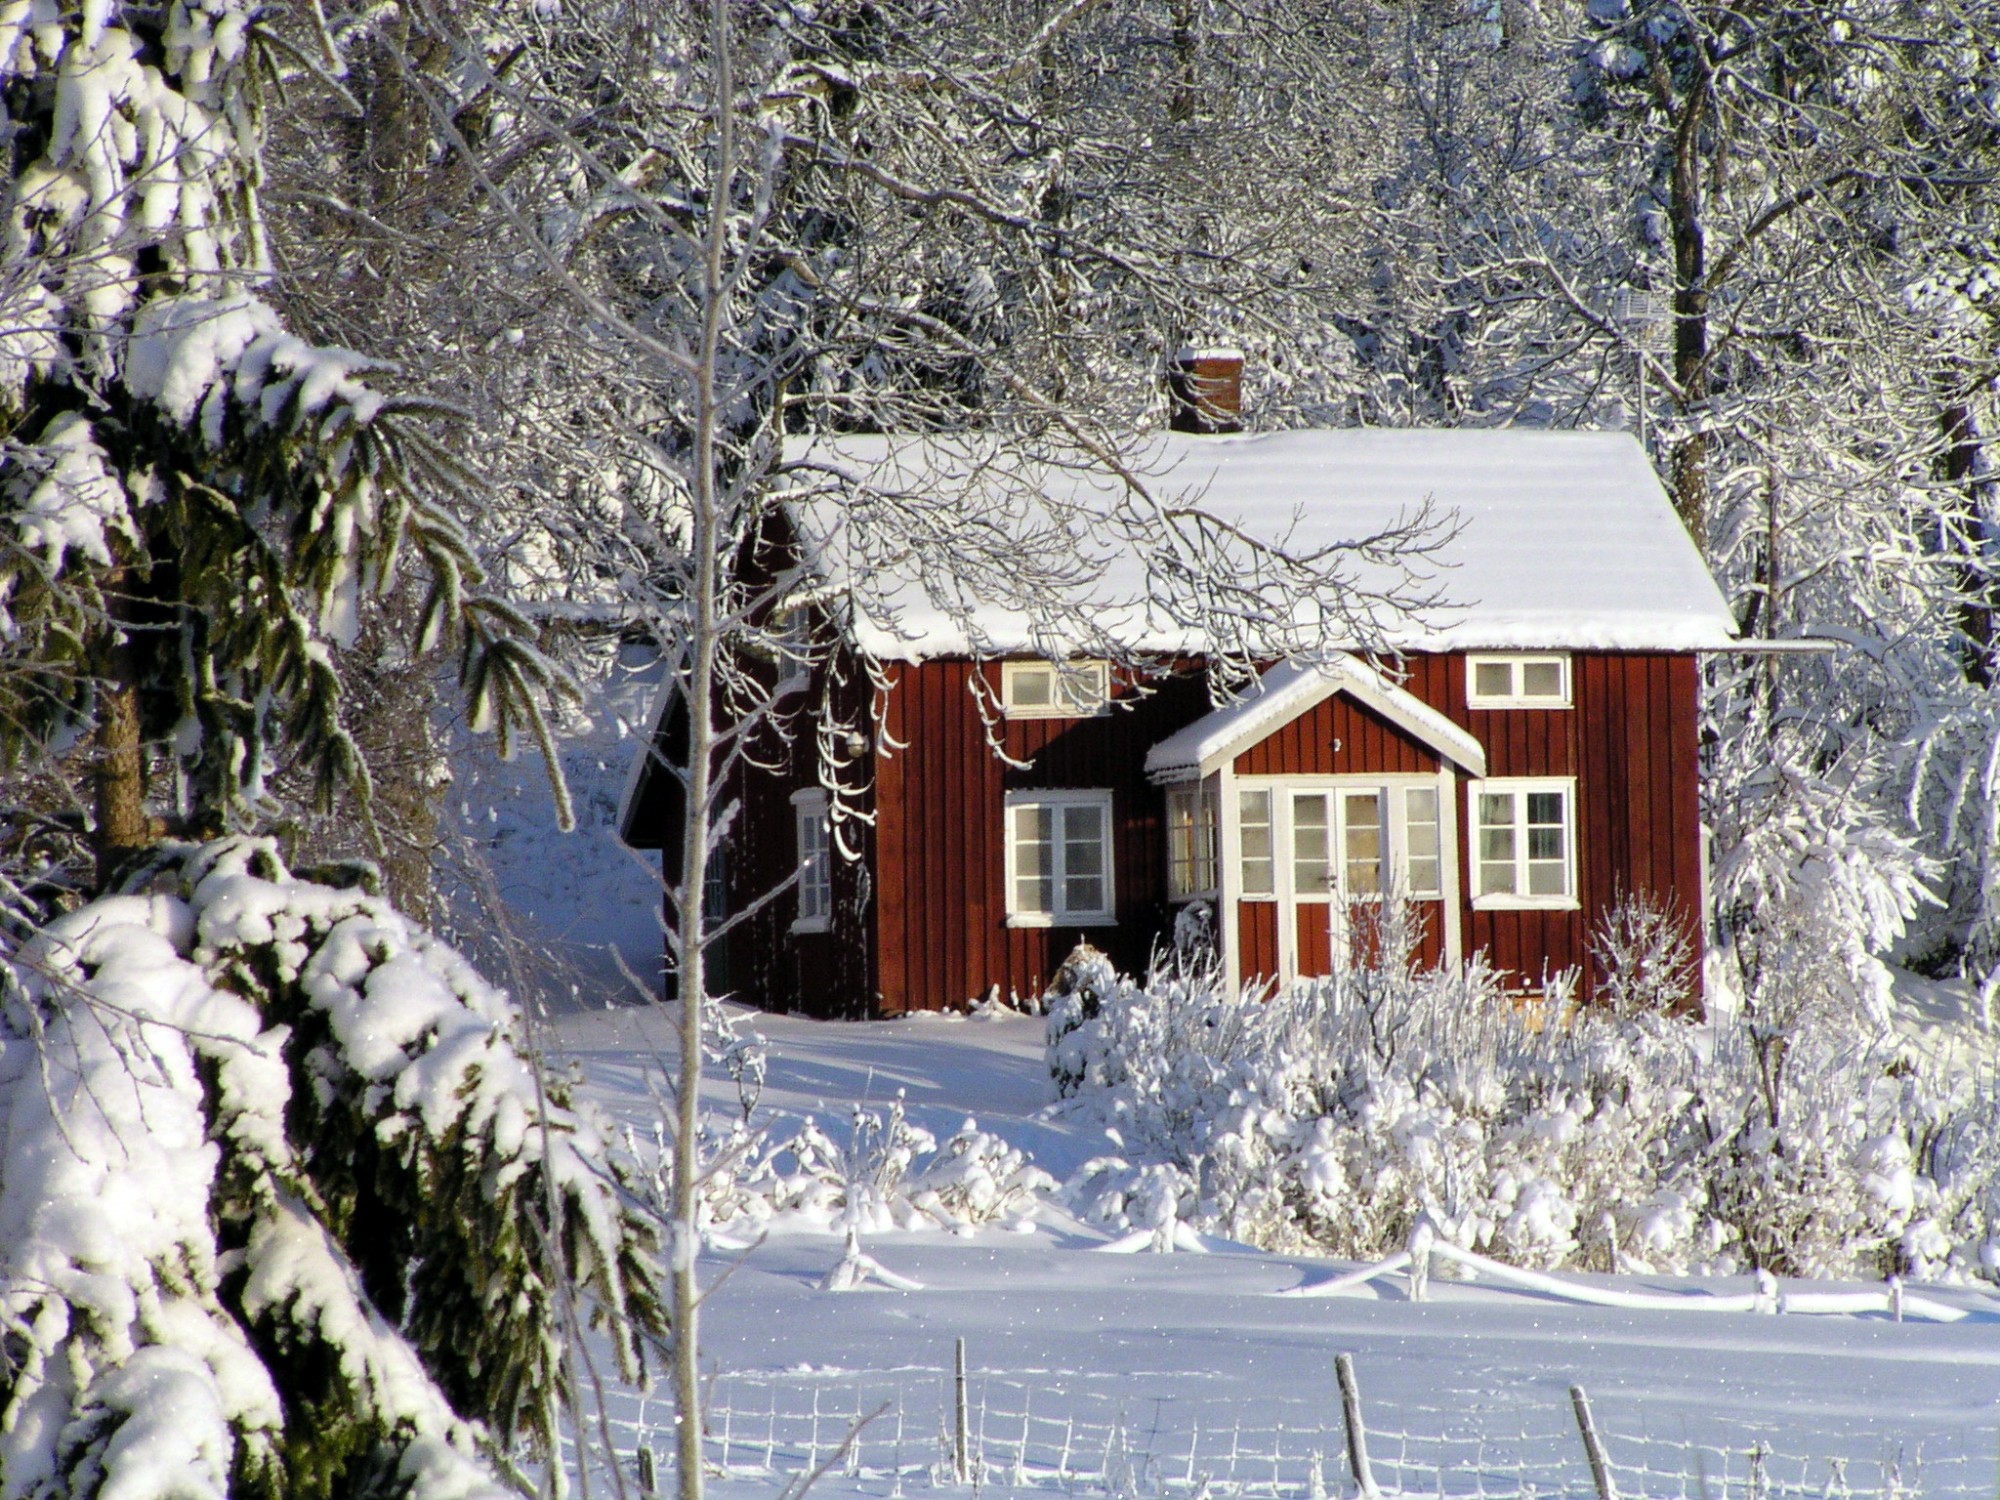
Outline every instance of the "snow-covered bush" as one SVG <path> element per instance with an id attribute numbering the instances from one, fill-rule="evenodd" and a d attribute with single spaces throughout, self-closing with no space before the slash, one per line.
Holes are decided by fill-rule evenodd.
<path id="1" fill-rule="evenodd" d="M 8 1496 L 505 1494 L 499 1452 L 519 1440 L 546 1454 L 556 1437 L 567 1306 L 595 1310 L 626 1373 L 639 1373 L 642 1337 L 664 1332 L 651 1230 L 628 1206 L 599 1122 L 523 1055 L 517 1011 L 455 952 L 372 896 L 291 878 L 268 841 L 233 840 L 174 853 L 133 893 L 107 896 L 47 926 L 0 963 L 0 1492 Z"/>
<path id="2" fill-rule="evenodd" d="M 809 1115 L 787 1132 L 770 1123 L 752 1125 L 747 1117 L 703 1136 L 699 1204 L 703 1230 L 732 1240 L 770 1228 L 849 1229 L 868 1233 L 933 1228 L 962 1231 L 1029 1218 L 1056 1183 L 1021 1152 L 968 1118 L 944 1143 L 908 1119 L 900 1097 L 884 1107 L 856 1106 L 843 1144 Z M 663 1125 L 655 1128 L 651 1154 L 654 1206 L 665 1216 L 673 1174 L 673 1136 Z"/>
<path id="3" fill-rule="evenodd" d="M 1926 1070 L 1837 1006 L 1810 1011 L 1776 1053 L 1747 1014 L 1705 1027 L 1652 1010 L 1595 1008 L 1562 1014 L 1520 1006 L 1480 967 L 1418 971 L 1406 945 L 1383 944 L 1369 961 L 1270 996 L 1231 993 L 1213 972 L 1173 966 L 1138 983 L 1086 961 L 1069 993 L 1051 999 L 1048 1058 L 1059 1093 L 1100 1116 L 1123 1147 L 1073 1175 L 1064 1192 L 1082 1217 L 1120 1233 L 1182 1221 L 1270 1248 L 1376 1258 L 1400 1250 L 1421 1218 L 1450 1242 L 1526 1266 L 1685 1272 L 1753 1268 L 1810 1275 L 1993 1274 L 2000 1173 L 2000 1103 L 1993 1084 Z M 1602 935 L 1598 951 L 1629 987 L 1681 994 L 1679 945 L 1635 907 Z M 1784 1109 L 1773 1118 L 1771 1067 L 1785 1066 Z"/>

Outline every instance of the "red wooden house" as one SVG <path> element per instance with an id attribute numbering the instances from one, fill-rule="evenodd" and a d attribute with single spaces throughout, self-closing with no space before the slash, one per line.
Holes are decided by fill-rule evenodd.
<path id="1" fill-rule="evenodd" d="M 1232 976 L 1281 980 L 1327 971 L 1356 905 L 1398 891 L 1421 913 L 1423 955 L 1434 963 L 1480 952 L 1527 990 L 1572 967 L 1590 990 L 1590 932 L 1623 893 L 1661 897 L 1698 933 L 1704 869 L 1697 791 L 1698 653 L 1733 647 L 1735 623 L 1636 441 L 1617 432 L 1337 430 L 1247 436 L 1162 434 L 1148 460 L 1153 486 L 1200 490 L 1204 507 L 1304 547 L 1365 533 L 1429 496 L 1459 527 L 1434 560 L 1446 605 L 1392 631 L 1373 657 L 1344 656 L 1313 670 L 1278 663 L 1238 702 L 1214 708 L 1200 670 L 1202 642 L 1132 619 L 1133 644 L 1175 664 L 1143 682 L 1087 658 L 1052 667 L 1024 622 L 999 609 L 976 621 L 982 652 L 913 594 L 893 629 L 846 619 L 841 651 L 870 655 L 890 685 L 873 731 L 850 748 L 868 772 L 852 859 L 837 857 L 813 755 L 747 778 L 712 897 L 733 910 L 798 869 L 798 884 L 729 937 L 716 989 L 765 1007 L 849 1016 L 957 1007 L 990 993 L 1037 994 L 1080 938 L 1139 970 L 1189 902 L 1207 903 Z M 666 777 L 640 771 L 622 817 L 628 843 L 657 848 L 671 819 Z M 839 443 L 840 461 L 860 467 L 905 462 L 909 448 L 866 437 Z M 830 593 L 841 590 L 842 554 L 807 517 L 800 526 Z M 951 482 L 952 460 L 931 453 L 931 482 Z"/>

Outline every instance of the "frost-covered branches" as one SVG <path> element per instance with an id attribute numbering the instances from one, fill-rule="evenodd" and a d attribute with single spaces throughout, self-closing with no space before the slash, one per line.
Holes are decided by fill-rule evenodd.
<path id="1" fill-rule="evenodd" d="M 702 1136 L 700 1219 L 704 1235 L 732 1243 L 774 1227 L 876 1233 L 936 1228 L 968 1232 L 984 1226 L 1017 1224 L 1030 1219 L 1055 1182 L 1007 1142 L 968 1119 L 944 1142 L 907 1119 L 900 1098 L 883 1107 L 857 1106 L 845 1131 L 828 1129 L 809 1116 L 787 1131 L 774 1123 L 735 1122 L 728 1130 Z M 675 1152 L 665 1128 L 659 1128 L 651 1144 L 653 1205 L 664 1218 L 670 1211 Z"/>
<path id="2" fill-rule="evenodd" d="M 267 844 L 240 841 L 180 852 L 158 869 L 144 894 L 108 896 L 48 926 L 0 967 L 0 1362 L 8 1394 L 0 1413 L 0 1467 L 6 1495 L 345 1494 L 389 1487 L 414 1495 L 506 1494 L 505 1453 L 518 1438 L 551 1453 L 572 1296 L 604 1322 L 625 1373 L 641 1368 L 640 1339 L 663 1332 L 651 1233 L 626 1199 L 599 1123 L 523 1055 L 516 1011 L 457 955 L 373 897 L 292 880 Z"/>

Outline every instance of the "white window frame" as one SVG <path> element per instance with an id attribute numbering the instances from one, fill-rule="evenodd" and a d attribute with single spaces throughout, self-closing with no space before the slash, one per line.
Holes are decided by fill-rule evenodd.
<path id="1" fill-rule="evenodd" d="M 803 789 L 792 794 L 798 877 L 795 886 L 797 913 L 790 930 L 800 934 L 824 933 L 830 930 L 832 910 L 832 841 L 827 795 L 823 789 Z"/>
<path id="2" fill-rule="evenodd" d="M 1110 692 L 1109 662 L 1101 660 L 1083 660 L 1061 663 L 1044 660 L 1005 661 L 1001 665 L 1001 708 L 1007 719 L 1067 719 L 1097 717 L 1109 712 Z M 1020 704 L 1017 699 L 1020 684 L 1025 677 L 1047 674 L 1050 691 L 1049 702 L 1040 704 Z"/>
<path id="3" fill-rule="evenodd" d="M 1011 928 L 1108 927 L 1116 924 L 1115 840 L 1112 791 L 1108 788 L 1085 789 L 1032 789 L 1006 792 L 1003 801 L 1003 836 L 1007 925 Z M 1070 909 L 1064 904 L 1066 891 L 1064 808 L 1092 806 L 1101 810 L 1103 907 L 1087 911 Z M 1046 807 L 1057 810 L 1050 847 L 1053 868 L 1050 876 L 1053 901 L 1051 911 L 1023 911 L 1018 904 L 1016 810 L 1029 807 Z"/>
<path id="4" fill-rule="evenodd" d="M 1467 656 L 1465 660 L 1467 705 L 1475 709 L 1565 709 L 1573 706 L 1573 682 L 1570 657 L 1566 654 L 1539 652 L 1535 653 L 1477 654 Z M 1553 664 L 1558 667 L 1561 679 L 1560 691 L 1555 695 L 1526 693 L 1524 667 L 1529 664 Z M 1477 686 L 1480 666 L 1505 665 L 1509 671 L 1510 690 L 1503 694 L 1482 693 Z"/>
<path id="5" fill-rule="evenodd" d="M 1468 872 L 1474 910 L 1579 910 L 1576 779 L 1572 777 L 1474 779 L 1468 783 L 1469 861 Z M 1563 808 L 1563 894 L 1528 894 L 1528 848 L 1525 797 L 1532 793 L 1555 793 L 1561 795 Z M 1482 838 L 1487 826 L 1482 818 L 1482 797 L 1508 794 L 1513 800 L 1513 818 L 1509 825 L 1516 832 L 1514 858 L 1516 892 L 1480 894 Z"/>
<path id="6" fill-rule="evenodd" d="M 1168 787 L 1166 791 L 1166 814 L 1165 829 L 1168 859 L 1168 898 L 1173 903 L 1212 899 L 1217 894 L 1220 864 L 1220 841 L 1214 800 L 1207 782 L 1197 781 Z M 1208 880 L 1204 885 L 1183 888 L 1178 882 L 1180 871 L 1175 858 L 1176 804 L 1183 799 L 1192 799 L 1193 817 L 1188 825 L 1195 841 L 1187 863 L 1194 875 L 1206 873 Z"/>

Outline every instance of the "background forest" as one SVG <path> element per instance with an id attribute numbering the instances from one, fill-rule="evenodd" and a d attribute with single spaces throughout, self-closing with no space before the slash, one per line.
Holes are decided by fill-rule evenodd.
<path id="1" fill-rule="evenodd" d="M 561 5 L 185 10 L 249 49 L 218 112 L 236 123 L 208 193 L 127 186 L 144 206 L 107 233 L 34 182 L 35 130 L 17 127 L 8 276 L 4 720 L 13 755 L 4 867 L 23 912 L 91 883 L 75 835 L 108 822 L 98 802 L 116 706 L 130 696 L 145 817 L 191 829 L 284 824 L 312 854 L 386 854 L 393 895 L 425 913 L 439 846 L 441 678 L 411 652 L 466 624 L 474 721 L 533 728 L 563 666 L 587 673 L 607 622 L 673 639 L 687 576 L 694 417 L 682 354 L 701 345 L 703 237 L 717 193 L 730 207 L 721 422 L 745 468 L 758 468 L 781 431 L 948 428 L 1101 456 L 1164 419 L 1163 364 L 1181 343 L 1229 341 L 1250 353 L 1250 424 L 1644 426 L 1649 447 L 1750 636 L 1833 636 L 1846 651 L 1712 664 L 1707 735 L 1720 928 L 1752 968 L 1821 927 L 1857 962 L 1899 937 L 1911 962 L 1986 979 L 2000 950 L 2000 745 L 1992 689 L 1994 375 L 2000 328 L 1994 165 L 2000 158 L 2000 19 L 1986 0 L 1868 5 L 1128 3 L 1095 0 L 755 7 L 736 16 L 737 58 L 720 79 L 702 16 L 594 1 Z M 85 490 L 64 410 L 88 409 L 133 305 L 164 291 L 195 237 L 215 286 L 246 289 L 348 378 L 398 393 L 388 480 L 432 512 L 404 533 L 361 517 L 338 528 L 356 553 L 288 561 L 324 608 L 268 608 L 255 627 L 219 628 L 220 583 L 190 564 L 115 601 L 102 574 L 135 567 L 105 535 L 163 536 L 156 509 L 113 520 Z M 91 630 L 106 614 L 146 616 L 116 662 Z M 747 143 L 718 190 L 713 127 L 726 115 Z M 973 547 L 940 522 L 908 545 Z M 185 422 L 200 392 L 152 396 Z M 358 836 L 363 799 L 387 844 Z"/>

